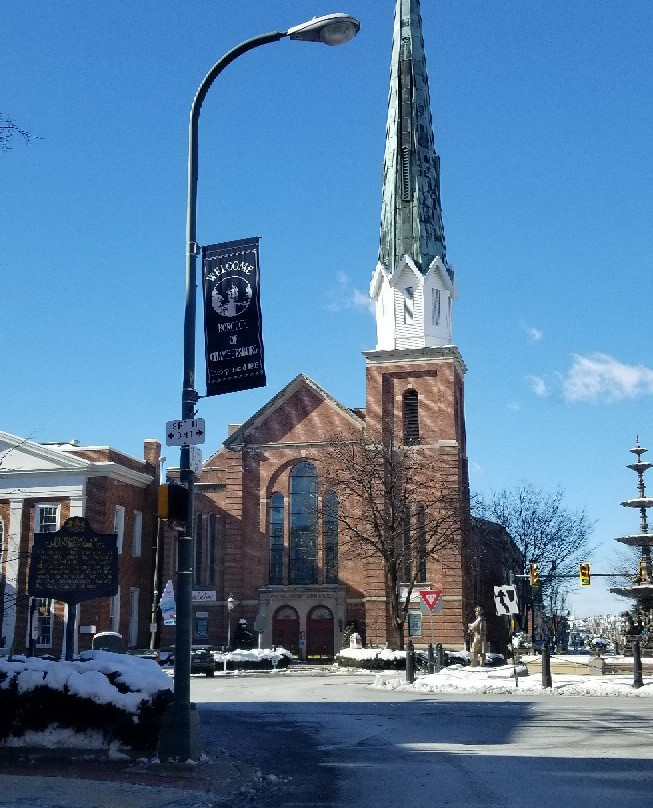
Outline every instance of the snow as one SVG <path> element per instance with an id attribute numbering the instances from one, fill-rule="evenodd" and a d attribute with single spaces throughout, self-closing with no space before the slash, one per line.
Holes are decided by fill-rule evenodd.
<path id="1" fill-rule="evenodd" d="M 139 704 L 144 700 L 149 701 L 159 691 L 173 689 L 169 678 L 154 661 L 127 655 L 95 650 L 82 653 L 78 659 L 70 661 L 53 661 L 36 657 L 14 656 L 11 660 L 0 658 L 0 688 L 7 688 L 12 680 L 16 680 L 18 691 L 22 694 L 42 685 L 62 692 L 66 686 L 70 693 L 90 699 L 99 704 L 112 704 L 132 714 L 137 714 Z M 122 693 L 109 681 L 108 674 L 116 674 L 115 682 L 128 688 L 130 692 Z"/>
<path id="2" fill-rule="evenodd" d="M 419 676 L 413 684 L 406 683 L 404 671 L 377 674 L 372 687 L 376 689 L 407 691 L 428 694 L 455 694 L 490 695 L 507 694 L 518 695 L 587 696 L 634 697 L 638 698 L 653 696 L 653 667 L 645 668 L 644 684 L 642 688 L 633 688 L 633 674 L 617 675 L 577 675 L 552 673 L 552 689 L 543 689 L 541 673 L 529 674 L 524 663 L 517 666 L 518 684 L 515 683 L 513 665 L 474 668 L 456 663 L 437 673 Z M 578 662 L 579 656 L 569 656 L 562 659 Z M 536 658 L 525 657 L 525 662 Z M 552 662 L 561 658 L 553 656 Z"/>
<path id="3" fill-rule="evenodd" d="M 290 658 L 292 657 L 291 653 L 280 646 L 273 650 L 269 649 L 235 650 L 224 654 L 220 652 L 213 651 L 214 657 L 218 663 L 223 663 L 225 660 L 235 662 L 259 662 L 264 659 L 268 659 L 275 663 L 282 659 L 283 656 Z"/>

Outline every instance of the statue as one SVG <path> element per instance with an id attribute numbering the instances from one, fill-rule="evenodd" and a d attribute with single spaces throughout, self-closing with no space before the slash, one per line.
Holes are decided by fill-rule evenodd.
<path id="1" fill-rule="evenodd" d="M 471 667 L 477 667 L 480 659 L 480 665 L 485 665 L 486 655 L 486 622 L 483 613 L 482 607 L 478 606 L 475 609 L 476 619 L 467 625 L 472 636 L 471 645 L 471 652 L 472 656 L 471 663 Z"/>

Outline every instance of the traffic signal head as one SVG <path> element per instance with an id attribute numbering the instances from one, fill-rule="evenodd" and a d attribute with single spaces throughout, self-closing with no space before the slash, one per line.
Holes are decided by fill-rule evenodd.
<path id="1" fill-rule="evenodd" d="M 579 565 L 579 573 L 580 583 L 581 587 L 587 587 L 591 585 L 590 564 L 587 562 L 581 562 Z"/>
<path id="2" fill-rule="evenodd" d="M 531 587 L 538 587 L 540 583 L 539 572 L 538 564 L 532 561 L 529 566 L 529 571 L 530 583 Z"/>
<path id="3" fill-rule="evenodd" d="M 157 514 L 159 518 L 177 522 L 186 522 L 188 517 L 188 489 L 177 483 L 168 483 L 159 485 Z"/>

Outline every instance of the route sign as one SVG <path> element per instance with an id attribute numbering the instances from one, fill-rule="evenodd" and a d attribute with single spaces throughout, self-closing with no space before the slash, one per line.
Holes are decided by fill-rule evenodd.
<path id="1" fill-rule="evenodd" d="M 512 585 L 494 586 L 494 597 L 497 614 L 500 615 L 519 614 L 519 609 L 515 587 Z"/>
<path id="2" fill-rule="evenodd" d="M 441 602 L 442 590 L 419 590 L 419 594 L 426 606 L 430 612 L 439 611 L 438 605 L 439 603 L 441 609 Z"/>
<path id="3" fill-rule="evenodd" d="M 200 444 L 205 442 L 205 422 L 203 418 L 192 419 L 176 420 L 166 422 L 166 445 L 171 446 L 190 446 Z"/>

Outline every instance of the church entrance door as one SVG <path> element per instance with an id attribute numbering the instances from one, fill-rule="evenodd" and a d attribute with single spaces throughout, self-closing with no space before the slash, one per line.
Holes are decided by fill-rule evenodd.
<path id="1" fill-rule="evenodd" d="M 272 640 L 274 645 L 281 646 L 295 655 L 299 655 L 299 638 L 300 634 L 298 613 L 293 607 L 287 606 L 281 606 L 275 613 L 273 617 L 272 634 Z"/>
<path id="2" fill-rule="evenodd" d="M 334 617 L 330 609 L 324 606 L 316 606 L 309 612 L 307 620 L 307 659 L 317 661 L 334 659 Z"/>

